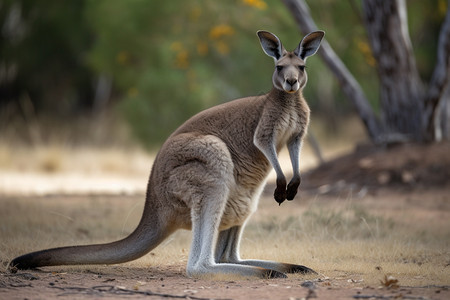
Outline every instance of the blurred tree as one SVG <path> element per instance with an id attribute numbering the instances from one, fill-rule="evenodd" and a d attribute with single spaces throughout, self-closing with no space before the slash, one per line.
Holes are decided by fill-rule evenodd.
<path id="1" fill-rule="evenodd" d="M 437 11 L 447 11 L 439 36 L 437 55 L 437 61 L 427 92 L 425 90 L 417 68 L 408 30 L 406 6 L 404 0 L 363 0 L 362 5 L 362 18 L 366 27 L 373 57 L 380 81 L 380 88 L 381 118 L 377 118 L 360 86 L 331 48 L 328 43 L 324 43 L 320 53 L 324 60 L 337 77 L 342 86 L 345 93 L 351 99 L 366 127 L 368 134 L 374 142 L 390 142 L 410 140 L 418 141 L 431 140 L 435 141 L 442 139 L 443 123 L 436 121 L 441 114 L 445 112 L 445 119 L 450 118 L 442 103 L 448 103 L 450 82 L 450 6 L 442 1 L 438 2 L 439 6 Z M 283 0 L 293 14 L 301 30 L 307 32 L 315 30 L 316 26 L 311 17 L 308 6 L 304 0 Z M 450 138 L 450 133 L 444 132 L 444 136 Z"/>
<path id="2" fill-rule="evenodd" d="M 0 4 L 0 109 L 8 107 L 14 111 L 23 111 L 24 102 L 38 113 L 48 111 L 55 115 L 67 116 L 78 110 L 83 110 L 91 105 L 90 100 L 93 92 L 92 85 L 94 75 L 86 64 L 84 57 L 90 44 L 91 35 L 83 19 L 84 9 L 84 1 L 76 1 L 64 2 L 57 0 L 48 0 L 44 2 L 28 0 L 2 0 Z M 2 114 L 5 123 L 10 115 Z"/>

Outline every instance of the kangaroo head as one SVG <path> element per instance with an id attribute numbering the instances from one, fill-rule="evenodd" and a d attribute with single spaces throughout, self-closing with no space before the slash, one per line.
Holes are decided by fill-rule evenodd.
<path id="1" fill-rule="evenodd" d="M 294 93 L 303 88 L 307 81 L 307 75 L 305 69 L 306 58 L 316 53 L 319 48 L 322 39 L 324 35 L 324 31 L 319 31 L 313 32 L 305 36 L 294 51 L 290 52 L 285 49 L 278 37 L 271 33 L 266 31 L 258 31 L 257 34 L 260 40 L 261 45 L 265 53 L 269 56 L 273 57 L 275 61 L 275 69 L 272 80 L 274 87 L 280 90 L 283 90 L 288 93 Z"/>

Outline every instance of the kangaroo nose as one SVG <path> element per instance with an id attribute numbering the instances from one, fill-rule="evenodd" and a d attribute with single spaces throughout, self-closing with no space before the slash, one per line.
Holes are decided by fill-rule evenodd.
<path id="1" fill-rule="evenodd" d="M 286 79 L 286 82 L 290 84 L 292 86 L 296 84 L 297 83 L 297 79 Z"/>

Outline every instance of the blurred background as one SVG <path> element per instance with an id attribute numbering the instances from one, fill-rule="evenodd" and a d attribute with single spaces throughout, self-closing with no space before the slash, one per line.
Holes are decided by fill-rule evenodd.
<path id="1" fill-rule="evenodd" d="M 101 172 L 109 185 L 121 185 L 112 178 L 117 173 L 126 174 L 128 179 L 139 178 L 136 189 L 146 181 L 154 153 L 171 132 L 191 116 L 203 109 L 240 97 L 265 93 L 270 90 L 273 61 L 263 53 L 255 33 L 261 29 L 273 32 L 281 39 L 287 49 L 294 49 L 303 36 L 283 1 L 273 0 L 201 1 L 197 0 L 152 1 L 144 0 L 89 0 L 67 1 L 0 0 L 0 169 L 2 190 L 17 189 L 30 173 L 36 172 L 50 174 L 82 170 L 97 178 Z M 375 113 L 379 110 L 379 90 L 376 61 L 373 57 L 362 18 L 360 1 L 315 0 L 307 2 L 318 27 L 326 32 L 326 39 L 361 85 Z M 326 157 L 348 151 L 358 143 L 368 140 L 361 121 L 336 80 L 319 57 L 308 59 L 308 84 L 304 92 L 312 111 L 312 130 Z M 444 0 L 407 0 L 408 25 L 418 70 L 424 82 L 429 82 L 435 65 L 439 32 L 449 4 Z M 315 166 L 319 160 L 312 156 L 304 159 L 304 165 Z M 44 191 L 49 178 L 41 182 L 37 177 L 30 177 Z M 133 191 L 135 182 L 127 182 L 126 186 Z"/>

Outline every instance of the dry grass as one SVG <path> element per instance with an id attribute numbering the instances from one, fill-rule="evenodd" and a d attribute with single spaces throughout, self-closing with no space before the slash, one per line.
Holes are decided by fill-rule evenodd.
<path id="1" fill-rule="evenodd" d="M 30 148 L 20 148 L 15 149 L 6 144 L 0 142 L 0 195 L 37 195 L 60 194 L 88 194 L 95 193 L 99 194 L 112 193 L 144 193 L 147 181 L 154 156 L 138 148 L 112 148 L 106 149 L 86 147 L 74 147 L 62 144 L 41 145 Z"/>
<path id="2" fill-rule="evenodd" d="M 335 279 L 343 278 L 368 285 L 379 285 L 385 275 L 391 275 L 398 279 L 401 285 L 413 286 L 434 284 L 439 285 L 448 285 L 450 276 L 450 255 L 449 251 L 450 223 L 449 213 L 433 224 L 416 223 L 413 213 L 405 213 L 395 219 L 381 212 L 383 207 L 388 210 L 391 199 L 380 201 L 374 198 L 360 199 L 314 198 L 284 204 L 277 209 L 275 202 L 268 197 L 261 200 L 260 209 L 249 223 L 242 242 L 242 256 L 246 258 L 260 258 L 304 264 L 318 271 L 322 278 L 329 277 Z M 139 220 L 143 204 L 143 197 L 58 197 L 1 199 L 0 256 L 4 268 L 7 261 L 17 255 L 28 251 L 63 245 L 111 241 L 124 236 L 132 230 Z M 129 262 L 128 266 L 174 266 L 184 270 L 189 250 L 190 232 L 180 230 L 146 256 L 134 262 Z"/>
<path id="3" fill-rule="evenodd" d="M 122 148 L 116 147 L 102 149 L 85 146 L 74 147 L 66 144 L 54 143 L 50 144 L 46 144 L 30 147 L 12 147 L 8 144 L 0 141 L 0 172 L 9 171 L 40 173 L 44 174 L 67 173 L 96 174 L 112 173 L 125 175 L 146 173 L 148 175 L 149 169 L 154 155 L 146 153 L 141 149 L 136 147 L 128 148 Z"/>

